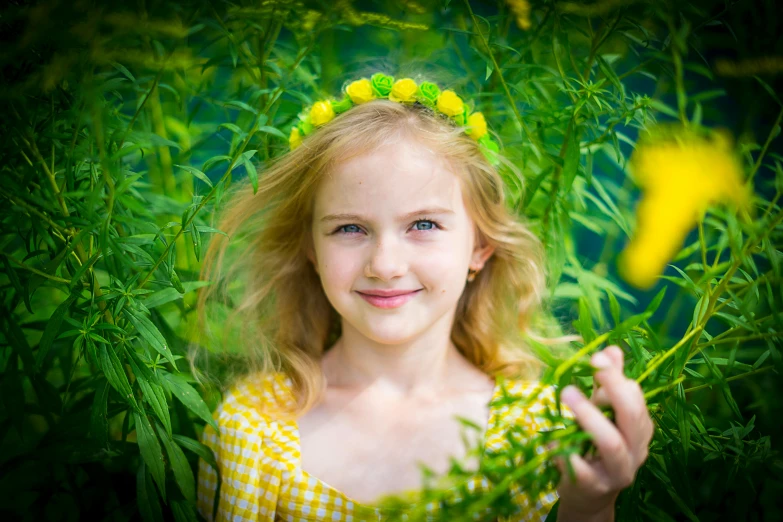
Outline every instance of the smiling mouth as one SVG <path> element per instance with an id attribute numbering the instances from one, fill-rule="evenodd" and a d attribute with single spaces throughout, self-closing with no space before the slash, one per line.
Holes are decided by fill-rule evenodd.
<path id="1" fill-rule="evenodd" d="M 396 308 L 401 306 L 417 296 L 421 289 L 410 292 L 387 297 L 362 293 L 357 291 L 358 294 L 366 301 L 375 307 L 385 309 Z"/>

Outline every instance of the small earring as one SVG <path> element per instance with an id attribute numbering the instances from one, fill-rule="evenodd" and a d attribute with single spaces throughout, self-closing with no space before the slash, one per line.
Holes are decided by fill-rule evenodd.
<path id="1" fill-rule="evenodd" d="M 477 270 L 469 269 L 468 274 L 467 280 L 468 282 L 472 282 L 475 279 L 476 275 L 479 271 L 480 270 Z"/>

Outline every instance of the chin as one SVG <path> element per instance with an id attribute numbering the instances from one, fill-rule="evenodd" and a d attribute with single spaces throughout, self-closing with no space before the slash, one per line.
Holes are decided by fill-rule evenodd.
<path id="1" fill-rule="evenodd" d="M 414 326 L 409 319 L 401 317 L 391 321 L 375 321 L 371 326 L 365 322 L 357 327 L 357 323 L 354 323 L 354 328 L 363 335 L 374 342 L 387 345 L 395 345 L 407 342 L 418 335 L 421 331 L 426 331 L 427 327 Z"/>

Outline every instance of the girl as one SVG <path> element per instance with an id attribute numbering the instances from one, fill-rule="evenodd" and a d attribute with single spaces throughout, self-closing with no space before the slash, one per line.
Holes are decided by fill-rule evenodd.
<path id="1" fill-rule="evenodd" d="M 467 458 L 457 415 L 483 428 L 479 441 L 487 451 L 504 447 L 508 426 L 519 426 L 528 436 L 554 427 L 543 413 L 556 402 L 553 388 L 536 386 L 542 364 L 521 347 L 545 288 L 541 243 L 506 208 L 502 181 L 492 164 L 500 160 L 480 113 L 472 114 L 453 91 L 440 92 L 435 84 L 379 75 L 348 84 L 344 100 L 317 102 L 291 134 L 292 150 L 266 170 L 255 192 L 248 181 L 236 185 L 218 228 L 246 245 L 222 277 L 227 244 L 212 242 L 206 256 L 201 280 L 218 280 L 220 285 L 199 295 L 200 324 L 207 325 L 205 309 L 209 295 L 243 291 L 224 327 L 224 346 L 255 346 L 253 353 L 240 359 L 252 368 L 229 391 L 214 415 L 220 431 L 206 427 L 203 440 L 217 456 L 214 465 L 200 461 L 198 509 L 207 520 L 382 520 L 382 508 L 366 508 L 384 495 L 420 489 L 422 464 L 441 474 L 448 469 L 451 457 Z M 593 437 L 600 456 L 591 461 L 571 455 L 576 481 L 564 476 L 555 492 L 510 491 L 518 512 L 507 520 L 543 520 L 559 496 L 559 521 L 611 521 L 618 492 L 629 485 L 646 456 L 653 429 L 639 385 L 623 375 L 623 351 L 612 346 L 592 358 L 600 387 L 590 400 L 571 385 L 560 394 L 569 414 Z M 528 398 L 524 409 L 498 406 L 502 381 L 509 394 Z M 612 405 L 618 424 L 611 423 L 596 406 Z M 478 476 L 470 487 L 487 486 Z M 239 344 L 231 332 L 239 324 Z"/>

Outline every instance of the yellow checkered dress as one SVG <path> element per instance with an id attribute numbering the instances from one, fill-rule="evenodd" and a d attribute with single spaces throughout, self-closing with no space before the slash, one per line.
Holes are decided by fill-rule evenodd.
<path id="1" fill-rule="evenodd" d="M 199 463 L 198 486 L 198 510 L 209 522 L 274 521 L 332 521 L 359 522 L 365 520 L 383 521 L 383 508 L 362 506 L 341 492 L 303 471 L 300 466 L 299 435 L 296 421 L 282 421 L 273 415 L 269 404 L 287 406 L 293 402 L 290 378 L 281 373 L 246 378 L 229 391 L 214 415 L 220 429 L 219 435 L 208 425 L 201 440 L 214 451 L 222 479 L 216 519 L 213 518 L 213 502 L 217 486 L 217 472 L 202 459 Z M 522 410 L 505 406 L 492 408 L 485 437 L 486 449 L 498 449 L 504 445 L 504 426 L 514 423 L 529 426 L 530 433 L 553 428 L 546 418 L 538 414 L 554 402 L 554 389 L 550 387 L 540 388 L 536 382 L 505 380 L 505 387 L 510 395 L 529 396 L 537 392 L 537 397 Z M 554 489 L 533 500 L 522 491 L 512 491 L 513 500 L 521 509 L 519 514 L 502 522 L 543 521 L 558 497 Z M 486 479 L 477 479 L 468 484 L 469 490 L 488 486 Z M 496 383 L 493 399 L 501 396 L 501 387 Z M 573 413 L 563 404 L 563 415 L 573 418 Z M 438 505 L 426 505 L 427 512 L 437 511 Z M 260 413 L 262 403 L 266 406 L 264 414 Z"/>

